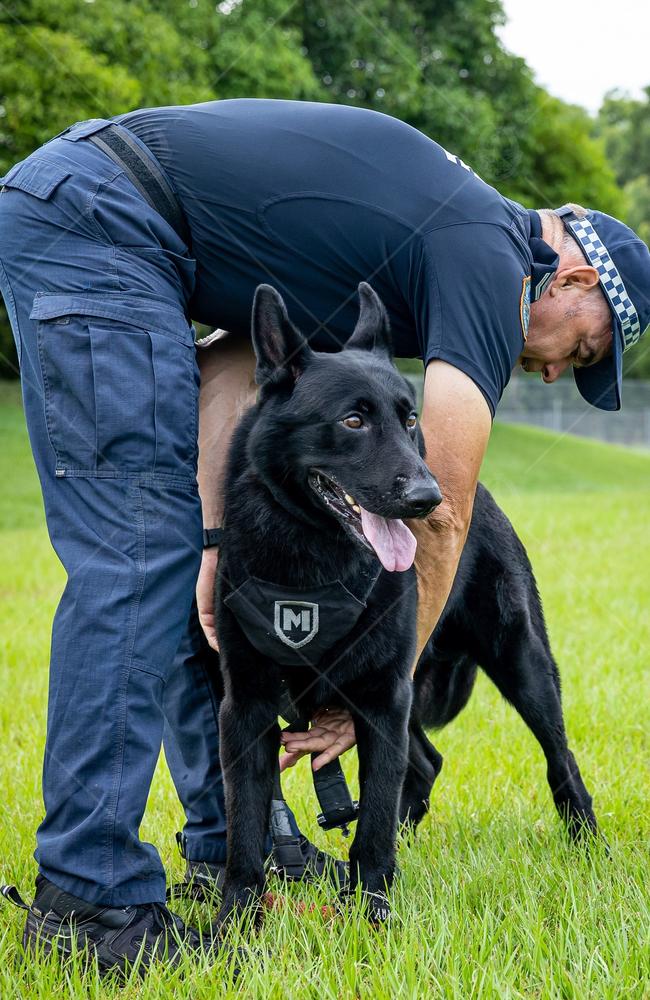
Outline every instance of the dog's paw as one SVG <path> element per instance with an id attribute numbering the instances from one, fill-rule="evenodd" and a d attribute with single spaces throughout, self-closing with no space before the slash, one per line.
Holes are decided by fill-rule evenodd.
<path id="1" fill-rule="evenodd" d="M 391 911 L 389 902 L 386 893 L 378 891 L 374 892 L 363 889 L 358 898 L 356 889 L 339 891 L 338 898 L 339 911 L 353 904 L 356 899 L 360 898 L 361 906 L 369 922 L 374 925 L 381 925 L 390 919 Z"/>
<path id="2" fill-rule="evenodd" d="M 226 886 L 224 892 L 222 904 L 213 927 L 222 935 L 230 924 L 243 919 L 252 923 L 255 930 L 260 927 L 263 915 L 263 899 L 257 889 L 248 887 L 230 889 Z"/>
<path id="3" fill-rule="evenodd" d="M 390 905 L 385 894 L 380 892 L 372 892 L 364 891 L 362 897 L 369 922 L 376 925 L 385 923 L 389 920 L 391 913 Z"/>

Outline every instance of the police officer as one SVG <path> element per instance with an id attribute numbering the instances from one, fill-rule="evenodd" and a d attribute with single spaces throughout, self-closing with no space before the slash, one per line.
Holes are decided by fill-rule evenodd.
<path id="1" fill-rule="evenodd" d="M 187 858 L 207 876 L 217 876 L 225 851 L 217 714 L 203 634 L 216 647 L 210 604 L 218 549 L 213 547 L 222 512 L 219 486 L 227 443 L 239 409 L 253 396 L 249 317 L 254 288 L 263 280 L 279 288 L 296 323 L 318 350 L 338 350 L 354 327 L 358 281 L 369 280 L 389 309 L 396 356 L 421 358 L 426 369 L 421 429 L 445 500 L 429 518 L 413 525 L 418 537 L 419 650 L 434 627 L 451 587 L 470 520 L 474 493 L 495 410 L 516 361 L 551 383 L 570 365 L 583 397 L 604 410 L 620 408 L 622 353 L 636 344 L 650 319 L 650 254 L 633 232 L 614 218 L 575 206 L 528 212 L 486 184 L 462 161 L 413 128 L 385 115 L 353 107 L 264 100 L 236 100 L 135 111 L 111 121 L 95 120 L 73 126 L 8 171 L 0 199 L 0 278 L 21 361 L 25 411 L 51 539 L 69 577 L 53 624 L 48 728 L 43 781 L 46 813 L 37 835 L 38 889 L 27 919 L 26 938 L 53 937 L 66 921 L 95 942 L 106 967 L 132 956 L 145 934 L 149 955 L 202 946 L 198 936 L 165 910 L 165 874 L 154 846 L 139 841 L 138 831 L 163 734 L 167 758 L 188 819 L 182 840 Z M 287 744 L 289 764 L 307 749 L 320 749 L 323 762 L 354 741 L 350 720 L 338 712 L 335 723 Z M 202 386 L 201 504 L 197 487 L 198 371 L 190 318 L 231 331 L 205 352 Z"/>

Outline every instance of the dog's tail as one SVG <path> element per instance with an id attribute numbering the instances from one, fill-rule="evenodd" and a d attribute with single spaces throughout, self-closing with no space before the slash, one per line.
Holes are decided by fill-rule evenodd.
<path id="1" fill-rule="evenodd" d="M 414 691 L 413 716 L 426 728 L 442 728 L 455 718 L 468 702 L 474 686 L 477 672 L 477 665 L 469 655 L 460 655 L 454 658 L 443 657 L 437 654 L 433 643 L 430 639 L 420 658 L 414 678 Z"/>

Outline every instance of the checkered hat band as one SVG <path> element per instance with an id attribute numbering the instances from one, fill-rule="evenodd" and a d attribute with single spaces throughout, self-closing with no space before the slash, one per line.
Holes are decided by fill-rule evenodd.
<path id="1" fill-rule="evenodd" d="M 582 247 L 588 259 L 598 272 L 601 286 L 621 324 L 624 341 L 624 351 L 635 345 L 641 336 L 639 317 L 625 287 L 624 282 L 606 248 L 598 236 L 594 228 L 586 218 L 568 220 L 568 224 Z"/>

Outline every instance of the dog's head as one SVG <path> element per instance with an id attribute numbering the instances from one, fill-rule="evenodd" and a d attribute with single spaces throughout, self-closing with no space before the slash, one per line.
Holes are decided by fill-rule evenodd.
<path id="1" fill-rule="evenodd" d="M 374 290 L 365 282 L 359 285 L 360 313 L 357 325 L 342 351 L 335 353 L 314 352 L 290 320 L 281 295 L 269 285 L 259 285 L 253 305 L 252 336 L 257 359 L 256 380 L 260 386 L 258 415 L 249 438 L 249 457 L 278 502 L 303 519 L 322 526 L 334 518 L 357 544 L 373 549 L 387 570 L 405 570 L 414 562 L 415 538 L 401 519 L 424 517 L 442 501 L 437 483 L 424 461 L 424 441 L 418 422 L 414 389 L 392 364 L 389 324 L 385 308 Z"/>

